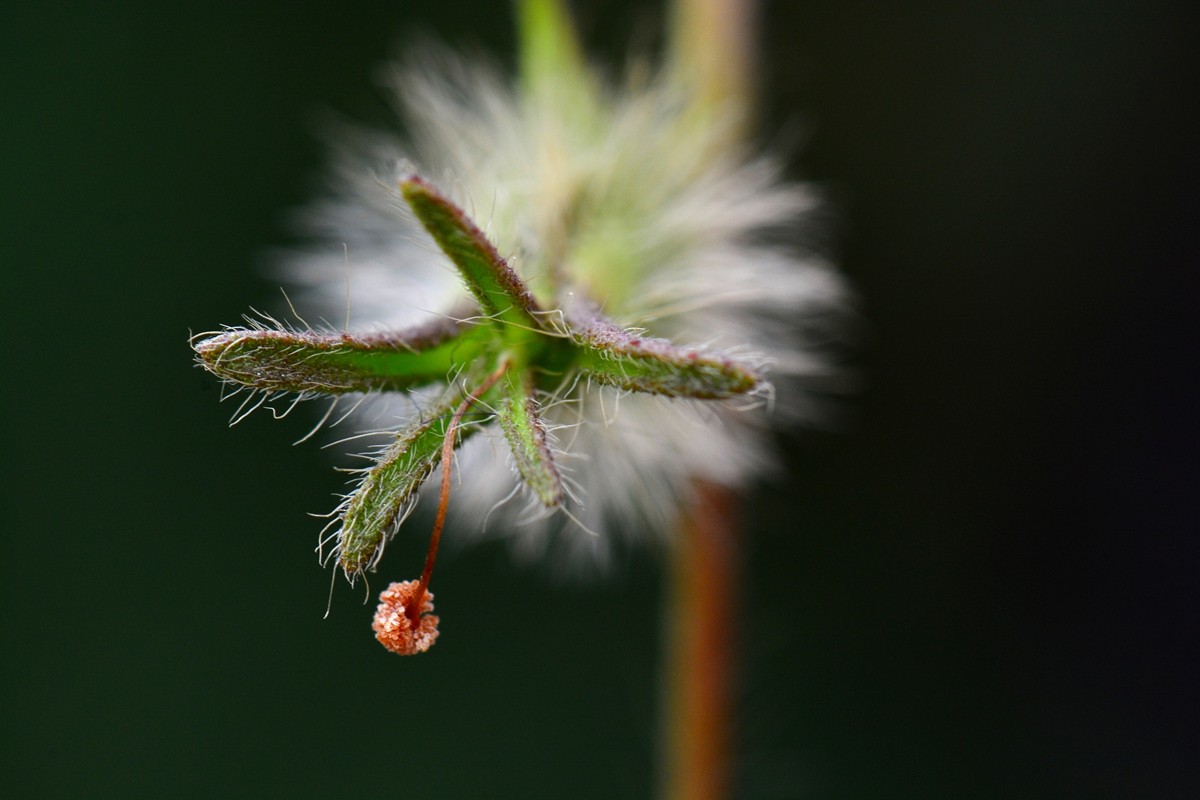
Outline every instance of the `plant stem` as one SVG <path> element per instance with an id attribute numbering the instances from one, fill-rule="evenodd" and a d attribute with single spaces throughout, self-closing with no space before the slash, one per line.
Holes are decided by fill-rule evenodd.
<path id="1" fill-rule="evenodd" d="M 675 0 L 672 4 L 671 36 L 669 48 L 676 79 L 696 89 L 695 101 L 708 112 L 718 109 L 744 117 L 733 133 L 746 134 L 758 98 L 756 92 L 758 65 L 756 46 L 759 8 L 756 0 Z"/>
<path id="2" fill-rule="evenodd" d="M 434 567 L 449 500 L 455 435 L 462 418 L 474 403 L 500 380 L 510 367 L 510 362 L 506 359 L 474 390 L 468 394 L 456 410 L 449 423 L 444 437 L 441 458 L 442 473 L 438 507 L 422 574 L 408 615 L 414 627 L 418 624 L 426 593 Z"/>
<path id="3" fill-rule="evenodd" d="M 700 484 L 693 508 L 684 516 L 673 559 L 667 623 L 666 704 L 664 724 L 665 770 L 662 796 L 664 800 L 719 800 L 730 795 L 731 706 L 734 658 L 737 649 L 735 620 L 737 591 L 739 536 L 736 514 L 737 499 L 733 490 L 712 484 Z"/>

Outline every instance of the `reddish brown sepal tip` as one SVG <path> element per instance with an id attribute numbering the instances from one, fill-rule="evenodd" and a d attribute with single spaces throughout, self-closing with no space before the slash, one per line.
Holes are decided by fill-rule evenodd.
<path id="1" fill-rule="evenodd" d="M 378 641 L 389 651 L 402 655 L 411 655 L 429 650 L 437 638 L 439 618 L 431 614 L 434 608 L 432 593 L 426 591 L 419 618 L 415 629 L 406 611 L 415 601 L 414 596 L 418 588 L 419 581 L 392 582 L 382 593 L 372 626 Z"/>

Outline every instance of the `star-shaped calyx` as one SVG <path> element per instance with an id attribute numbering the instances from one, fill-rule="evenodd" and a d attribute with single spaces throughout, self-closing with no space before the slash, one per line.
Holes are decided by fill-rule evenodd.
<path id="1" fill-rule="evenodd" d="M 564 508 L 565 492 L 541 413 L 544 406 L 588 381 L 626 391 L 705 400 L 729 398 L 754 392 L 765 384 L 751 364 L 706 349 L 682 347 L 620 327 L 569 286 L 558 287 L 555 308 L 545 308 L 467 215 L 425 180 L 414 176 L 399 182 L 401 195 L 433 240 L 456 267 L 479 312 L 463 320 L 448 317 L 407 331 L 367 335 L 261 326 L 232 328 L 194 340 L 199 363 L 222 379 L 264 394 L 295 393 L 305 396 L 412 390 L 441 385 L 443 389 L 379 456 L 337 511 L 336 558 L 349 580 L 375 566 L 386 543 L 414 503 L 417 491 L 439 463 L 443 465 L 441 501 L 424 576 L 408 607 L 414 624 L 421 612 L 445 511 L 453 449 L 485 422 L 497 421 L 506 438 L 520 479 L 539 504 L 550 510 Z"/>

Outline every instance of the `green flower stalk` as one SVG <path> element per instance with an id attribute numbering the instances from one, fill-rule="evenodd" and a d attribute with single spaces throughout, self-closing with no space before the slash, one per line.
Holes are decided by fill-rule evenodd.
<path id="1" fill-rule="evenodd" d="M 330 194 L 305 217 L 315 243 L 291 257 L 287 271 L 309 302 L 332 316 L 342 303 L 347 260 L 356 318 L 372 320 L 372 330 L 293 328 L 270 320 L 194 338 L 198 363 L 249 396 L 247 409 L 282 397 L 351 399 L 362 419 L 398 392 L 412 401 L 333 516 L 330 553 L 350 581 L 378 566 L 382 554 L 440 466 L 438 517 L 423 578 L 390 587 L 375 621 L 377 636 L 395 652 L 420 652 L 437 636 L 428 584 L 449 500 L 451 468 L 464 477 L 450 530 L 480 536 L 484 519 L 528 555 L 558 547 L 602 561 L 616 546 L 668 541 L 680 514 L 696 502 L 698 485 L 737 490 L 772 467 L 767 419 L 789 420 L 813 410 L 801 383 L 828 375 L 821 350 L 843 298 L 842 284 L 824 264 L 802 260 L 782 241 L 814 203 L 804 188 L 783 181 L 776 161 L 753 154 L 742 138 L 749 104 L 736 85 L 696 43 L 721 27 L 712 2 L 680 2 L 680 34 L 660 72 L 634 67 L 622 85 L 610 84 L 587 66 L 561 2 L 524 0 L 517 4 L 521 44 L 519 78 L 510 82 L 489 67 L 443 52 L 424 52 L 389 73 L 408 138 L 354 131 L 339 152 Z"/>

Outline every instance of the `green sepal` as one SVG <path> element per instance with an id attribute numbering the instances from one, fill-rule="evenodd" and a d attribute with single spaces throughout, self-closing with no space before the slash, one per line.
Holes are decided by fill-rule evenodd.
<path id="1" fill-rule="evenodd" d="M 519 276 L 511 269 L 480 230 L 461 210 L 426 181 L 414 176 L 401 182 L 400 189 L 418 219 L 442 250 L 457 267 L 466 286 L 479 304 L 483 314 L 493 320 L 505 334 L 525 337 L 517 331 L 541 330 L 536 314 L 538 306 Z"/>
<path id="2" fill-rule="evenodd" d="M 517 469 L 523 481 L 546 508 L 557 508 L 563 501 L 563 485 L 550 448 L 546 426 L 539 413 L 540 409 L 529 374 L 514 370 L 507 373 L 502 383 L 503 396 L 496 409 L 499 423 L 506 437 Z"/>
<path id="3" fill-rule="evenodd" d="M 456 392 L 448 394 L 422 414 L 419 419 L 397 434 L 396 438 L 372 467 L 368 469 L 359 485 L 347 499 L 341 510 L 342 527 L 337 536 L 337 556 L 339 564 L 348 578 L 374 567 L 382 553 L 382 549 L 415 501 L 417 492 L 439 463 L 447 429 L 461 398 Z M 460 424 L 455 431 L 455 447 L 479 429 L 478 425 Z"/>
<path id="4" fill-rule="evenodd" d="M 632 334 L 604 321 L 594 320 L 584 328 L 575 330 L 574 342 L 579 348 L 576 363 L 595 382 L 625 390 L 643 392 L 673 397 L 686 397 L 698 399 L 721 399 L 749 393 L 761 385 L 761 378 L 755 369 L 733 358 L 692 348 L 678 347 L 663 339 L 644 337 Z"/>
<path id="5" fill-rule="evenodd" d="M 495 334 L 485 326 L 471 325 L 447 319 L 408 331 L 389 334 L 358 334 L 270 329 L 235 328 L 193 343 L 200 364 L 218 377 L 260 390 L 329 394 L 356 392 L 405 390 L 443 381 L 461 364 L 473 362 Z"/>

